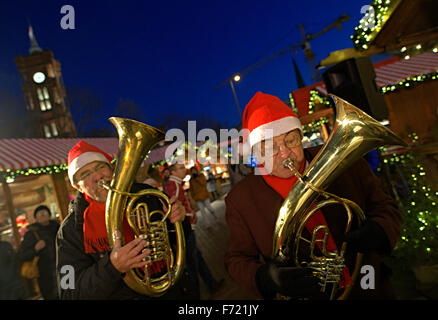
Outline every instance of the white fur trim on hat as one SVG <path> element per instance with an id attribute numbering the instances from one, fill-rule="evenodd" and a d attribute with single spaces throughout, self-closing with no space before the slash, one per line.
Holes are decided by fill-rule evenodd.
<path id="1" fill-rule="evenodd" d="M 268 123 L 266 123 L 252 130 L 249 135 L 249 142 L 252 147 L 259 142 L 266 139 L 271 139 L 276 136 L 280 135 L 295 129 L 299 129 L 302 134 L 302 126 L 300 120 L 296 117 L 289 116 L 291 117 L 286 117 L 278 119 Z"/>
<path id="2" fill-rule="evenodd" d="M 73 178 L 76 172 L 86 165 L 94 161 L 99 161 L 107 163 L 109 163 L 108 159 L 101 153 L 95 152 L 86 152 L 81 154 L 77 157 L 69 164 L 68 169 L 68 174 L 71 184 L 74 185 L 74 181 Z"/>

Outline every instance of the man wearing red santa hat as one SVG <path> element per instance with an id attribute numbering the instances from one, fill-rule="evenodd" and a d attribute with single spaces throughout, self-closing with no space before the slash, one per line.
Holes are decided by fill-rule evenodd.
<path id="1" fill-rule="evenodd" d="M 143 267 L 150 262 L 149 256 L 151 250 L 145 249 L 146 241 L 140 238 L 135 238 L 125 218 L 122 229 L 115 232 L 115 246 L 111 249 L 109 245 L 105 221 L 105 206 L 108 190 L 99 185 L 99 181 L 111 182 L 113 174 L 110 156 L 98 148 L 83 141 L 79 141 L 70 151 L 68 157 L 68 175 L 72 186 L 79 191 L 74 200 L 70 203 L 69 214 L 64 220 L 57 236 L 57 266 L 59 293 L 61 299 L 144 299 L 149 297 L 140 295 L 129 288 L 122 279 L 122 275 L 130 269 Z M 190 299 L 192 290 L 187 272 L 184 272 L 179 282 L 168 291 L 162 298 L 166 299 Z M 186 230 L 191 227 L 185 220 L 185 209 L 177 203 L 175 196 L 169 200 L 173 207 L 169 216 L 171 223 L 182 220 Z M 64 285 L 62 281 L 64 266 L 73 267 L 74 284 Z M 150 209 L 163 209 L 159 199 L 145 199 Z M 151 186 L 139 184 L 133 184 L 132 193 Z M 154 263 L 151 267 L 152 271 L 162 272 L 164 265 Z M 121 246 L 120 231 L 123 231 L 126 245 Z"/>
<path id="2" fill-rule="evenodd" d="M 229 274 L 240 286 L 257 296 L 266 299 L 272 299 L 278 294 L 294 298 L 308 298 L 327 299 L 326 295 L 321 294 L 318 280 L 308 268 L 299 268 L 291 263 L 286 266 L 271 259 L 274 228 L 280 207 L 298 178 L 291 170 L 283 165 L 284 159 L 291 158 L 297 171 L 302 173 L 319 150 L 304 150 L 302 144 L 303 135 L 300 121 L 292 110 L 276 97 L 258 91 L 247 105 L 243 117 L 243 128 L 249 131 L 247 139 L 257 159 L 264 166 L 255 174 L 251 174 L 235 185 L 226 197 L 226 218 L 230 231 L 230 237 L 227 251 L 225 255 L 225 265 Z M 381 257 L 390 254 L 401 232 L 401 215 L 394 201 L 383 190 L 378 180 L 365 160 L 361 159 L 351 166 L 329 187 L 327 191 L 356 202 L 367 216 L 367 222 L 362 226 L 351 231 L 345 238 L 343 234 L 345 212 L 342 206 L 327 206 L 312 216 L 317 222 L 313 226 L 307 223 L 305 231 L 311 234 L 314 226 L 322 224 L 329 226 L 330 234 L 327 247 L 335 249 L 346 239 L 348 246 L 348 255 L 355 257 L 358 252 L 364 253 L 363 265 L 371 265 L 375 273 L 375 287 L 369 290 L 362 289 L 359 280 L 353 287 L 349 298 L 395 298 L 389 279 L 390 270 L 382 262 Z M 348 262 L 342 273 L 343 284 L 351 284 Z"/>

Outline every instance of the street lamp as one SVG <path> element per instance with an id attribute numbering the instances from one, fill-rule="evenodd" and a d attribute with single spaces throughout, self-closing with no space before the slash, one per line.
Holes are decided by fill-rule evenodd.
<path id="1" fill-rule="evenodd" d="M 236 105 L 237 108 L 239 113 L 240 118 L 242 119 L 242 115 L 240 107 L 235 90 L 233 82 L 237 82 L 240 81 L 240 75 L 237 74 L 233 76 L 235 77 L 229 79 L 230 86 L 232 90 Z"/>

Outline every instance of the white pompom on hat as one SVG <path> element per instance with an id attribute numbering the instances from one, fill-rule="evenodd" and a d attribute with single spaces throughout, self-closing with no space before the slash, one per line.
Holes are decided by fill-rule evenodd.
<path id="1" fill-rule="evenodd" d="M 247 105 L 244 111 L 243 118 L 243 128 L 249 131 L 247 138 L 251 147 L 265 139 L 271 139 L 274 137 L 298 128 L 303 136 L 301 123 L 294 111 L 278 98 L 274 96 L 260 92 L 257 92 Z"/>
<path id="2" fill-rule="evenodd" d="M 111 157 L 106 153 L 100 149 L 81 140 L 69 151 L 68 158 L 68 175 L 71 183 L 74 187 L 74 182 L 73 178 L 76 172 L 86 165 L 94 161 L 99 161 L 111 164 Z"/>

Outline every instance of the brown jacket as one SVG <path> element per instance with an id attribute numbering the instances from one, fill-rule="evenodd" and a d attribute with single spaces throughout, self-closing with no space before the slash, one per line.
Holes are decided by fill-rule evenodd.
<path id="1" fill-rule="evenodd" d="M 230 231 L 229 245 L 225 257 L 225 265 L 230 276 L 242 287 L 256 295 L 261 296 L 256 287 L 255 278 L 256 271 L 262 264 L 259 254 L 266 260 L 271 259 L 273 239 L 273 232 L 279 209 L 283 202 L 283 198 L 269 186 L 265 182 L 262 177 L 251 174 L 237 184 L 229 193 L 225 200 L 226 204 L 226 218 Z M 378 180 L 365 160 L 361 159 L 349 168 L 329 187 L 327 191 L 354 201 L 362 208 L 368 219 L 372 219 L 383 227 L 392 250 L 401 232 L 401 214 L 392 198 L 384 192 Z M 392 297 L 388 291 L 388 275 L 381 268 L 380 256 L 376 253 L 365 255 L 362 265 L 371 264 L 375 268 L 376 290 L 361 290 L 358 282 L 351 292 L 351 297 L 368 298 L 375 298 Z M 325 206 L 323 211 L 332 234 L 338 245 L 340 237 L 343 233 L 343 224 L 338 221 L 345 221 L 345 210 L 337 206 Z M 311 153 L 305 150 L 306 159 L 310 162 L 316 152 Z"/>
<path id="2" fill-rule="evenodd" d="M 191 177 L 190 182 L 190 193 L 192 197 L 195 201 L 203 201 L 209 198 L 210 194 L 207 190 L 206 184 L 207 184 L 206 178 L 205 178 L 204 174 L 201 173 L 200 172 L 196 178 Z"/>

